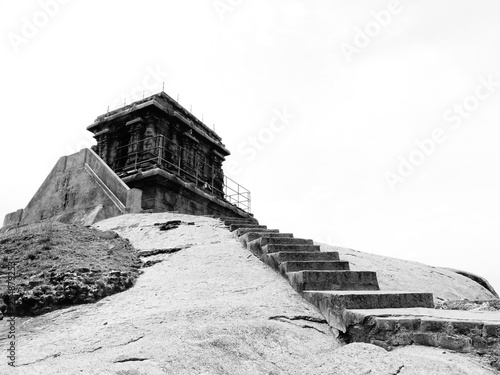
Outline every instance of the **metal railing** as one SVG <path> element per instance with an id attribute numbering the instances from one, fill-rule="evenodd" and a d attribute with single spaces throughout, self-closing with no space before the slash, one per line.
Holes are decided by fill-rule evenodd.
<path id="1" fill-rule="evenodd" d="M 122 177 L 136 172 L 140 169 L 144 171 L 153 168 L 161 168 L 193 184 L 207 193 L 225 200 L 249 213 L 251 212 L 251 195 L 250 191 L 223 174 L 221 170 L 216 172 L 215 166 L 204 161 L 205 155 L 187 149 L 161 135 L 150 137 L 121 146 L 116 149 L 116 157 L 112 166 L 116 173 Z"/>
<path id="2" fill-rule="evenodd" d="M 120 98 L 116 100 L 112 103 L 108 105 L 107 109 L 107 113 L 114 111 L 118 109 L 122 108 L 151 96 L 159 94 L 165 91 L 163 89 L 156 90 L 143 90 L 142 92 L 138 92 L 129 96 Z"/>

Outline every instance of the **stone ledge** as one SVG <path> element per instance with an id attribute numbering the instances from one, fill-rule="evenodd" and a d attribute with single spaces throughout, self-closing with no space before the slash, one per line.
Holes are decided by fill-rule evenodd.
<path id="1" fill-rule="evenodd" d="M 169 190 L 170 195 L 189 200 L 189 205 L 176 207 L 175 210 L 181 213 L 195 214 L 198 215 L 217 214 L 225 216 L 233 216 L 243 218 L 253 218 L 253 215 L 228 202 L 207 193 L 193 184 L 184 181 L 180 178 L 171 173 L 159 168 L 154 168 L 135 175 L 124 177 L 123 180 L 129 187 L 143 190 L 143 208 L 148 209 L 144 204 L 148 199 L 152 199 L 157 200 L 156 191 L 148 192 L 147 188 L 153 186 L 161 192 Z M 205 211 L 196 210 L 195 204 L 196 199 L 200 200 Z M 163 209 L 155 206 L 152 211 L 171 211 L 168 209 Z M 176 189 L 170 189 L 163 186 L 175 185 Z M 156 181 L 152 184 L 151 185 L 151 181 Z"/>
<path id="2" fill-rule="evenodd" d="M 403 308 L 399 309 L 363 309 L 343 310 L 342 317 L 347 329 L 340 336 L 347 342 L 366 342 L 381 346 L 389 350 L 398 346 L 416 344 L 442 348 L 460 352 L 491 356 L 494 362 L 500 358 L 500 312 L 444 310 L 421 308 Z"/>

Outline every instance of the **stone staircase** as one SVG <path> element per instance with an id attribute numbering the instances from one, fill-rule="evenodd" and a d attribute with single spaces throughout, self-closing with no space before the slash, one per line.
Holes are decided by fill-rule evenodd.
<path id="1" fill-rule="evenodd" d="M 296 238 L 290 233 L 281 233 L 276 229 L 269 229 L 253 218 L 233 218 L 224 217 L 220 218 L 243 246 L 249 250 L 262 261 L 281 274 L 301 296 L 319 309 L 332 328 L 347 342 L 369 342 L 389 349 L 401 345 L 419 344 L 466 352 L 474 352 L 491 355 L 495 358 L 500 355 L 500 312 L 476 314 L 464 311 L 435 310 L 433 294 L 398 291 L 380 291 L 376 273 L 371 271 L 350 271 L 348 262 L 340 260 L 338 252 L 321 252 L 319 246 L 309 239 Z"/>

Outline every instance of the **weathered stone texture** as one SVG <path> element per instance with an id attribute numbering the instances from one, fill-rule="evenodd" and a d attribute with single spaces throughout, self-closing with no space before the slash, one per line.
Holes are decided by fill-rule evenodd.
<path id="1" fill-rule="evenodd" d="M 175 211 L 181 213 L 196 215 L 209 215 L 239 217 L 252 217 L 250 214 L 220 198 L 212 195 L 190 183 L 184 181 L 178 177 L 162 169 L 157 168 L 143 172 L 139 175 L 128 176 L 123 179 L 130 187 L 142 190 L 142 209 L 149 212 L 156 212 Z"/>
<path id="2" fill-rule="evenodd" d="M 415 344 L 442 348 L 466 353 L 471 352 L 491 356 L 495 358 L 500 358 L 500 320 L 488 322 L 487 318 L 491 319 L 493 315 L 489 316 L 476 314 L 476 318 L 485 320 L 466 320 L 471 318 L 464 312 L 457 312 L 457 318 L 432 316 L 432 311 L 426 311 L 431 316 L 424 316 L 404 317 L 405 312 L 401 311 L 400 316 L 392 315 L 389 311 L 383 316 L 380 309 L 375 315 L 371 315 L 370 310 L 346 310 L 343 314 L 343 319 L 346 325 L 345 332 L 340 335 L 347 342 L 365 342 L 375 344 L 390 349 L 400 346 Z M 406 314 L 411 316 L 412 310 L 408 309 Z"/>
<path id="3" fill-rule="evenodd" d="M 173 211 L 190 214 L 205 215 L 223 215 L 244 217 L 251 216 L 243 210 L 238 208 L 240 200 L 229 202 L 224 190 L 225 180 L 221 165 L 229 153 L 217 134 L 166 94 L 162 92 L 100 116 L 87 129 L 92 132 L 97 141 L 96 152 L 130 187 L 143 190 L 142 209 L 152 212 Z M 239 193 L 239 188 L 235 190 L 231 195 Z"/>
<path id="4" fill-rule="evenodd" d="M 90 225 L 97 221 L 123 214 L 127 207 L 127 202 L 132 205 L 134 212 L 138 212 L 137 202 L 140 198 L 140 191 L 132 191 L 91 149 L 83 149 L 78 153 L 60 158 L 48 176 L 24 210 L 20 210 L 6 216 L 4 223 L 5 228 L 33 223 L 49 219 L 57 220 L 63 222 Z"/>

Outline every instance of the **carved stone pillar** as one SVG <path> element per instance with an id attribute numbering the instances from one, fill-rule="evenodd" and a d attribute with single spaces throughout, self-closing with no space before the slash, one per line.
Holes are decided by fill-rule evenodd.
<path id="1" fill-rule="evenodd" d="M 179 165 L 179 161 L 181 157 L 180 143 L 178 135 L 178 131 L 177 129 L 172 127 L 170 130 L 170 137 L 167 144 L 167 148 L 169 152 L 170 157 L 169 161 L 173 164 L 170 167 L 177 170 Z"/>
<path id="2" fill-rule="evenodd" d="M 143 122 L 141 118 L 137 118 L 126 123 L 125 125 L 129 127 L 130 141 L 128 148 L 128 156 L 126 164 L 128 166 L 135 166 L 138 160 L 140 149 L 139 144 L 140 146 L 140 137 L 143 127 Z"/>
<path id="3" fill-rule="evenodd" d="M 108 156 L 107 155 L 108 160 L 107 162 L 111 167 L 114 171 L 117 167 L 117 157 L 119 144 L 118 140 L 118 136 L 117 133 L 113 133 L 108 136 L 108 142 L 107 140 L 108 148 L 107 152 Z"/>
<path id="4" fill-rule="evenodd" d="M 224 179 L 224 175 L 222 169 L 222 163 L 225 157 L 216 151 L 213 151 L 213 170 L 214 168 L 213 184 L 215 189 L 215 195 L 223 199 Z"/>
<path id="5" fill-rule="evenodd" d="M 146 169 L 158 166 L 158 150 L 157 146 L 158 140 L 155 123 L 155 119 L 148 119 L 146 124 L 142 142 L 142 150 L 140 154 L 141 168 Z"/>
<path id="6" fill-rule="evenodd" d="M 154 124 L 152 121 L 148 121 L 145 132 L 144 133 L 144 146 L 143 151 L 149 153 L 154 153 L 156 144 L 156 132 Z"/>
<path id="7" fill-rule="evenodd" d="M 188 139 L 184 134 L 181 139 L 181 151 L 180 155 L 181 161 L 181 168 L 185 170 L 187 170 L 189 165 L 188 161 L 189 149 L 189 141 Z"/>
<path id="8" fill-rule="evenodd" d="M 97 152 L 98 154 L 105 162 L 109 164 L 108 157 L 109 143 L 108 145 L 109 139 L 109 131 L 110 130 L 106 129 L 100 132 L 95 134 L 95 138 L 97 142 Z"/>

